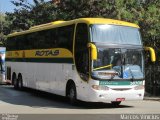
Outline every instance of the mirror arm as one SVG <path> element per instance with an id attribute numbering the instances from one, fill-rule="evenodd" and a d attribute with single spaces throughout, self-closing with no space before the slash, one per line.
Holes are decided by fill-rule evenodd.
<path id="1" fill-rule="evenodd" d="M 151 61 L 153 62 L 157 61 L 156 60 L 155 50 L 151 47 L 144 47 L 145 50 L 150 52 L 151 57 Z"/>
<path id="2" fill-rule="evenodd" d="M 91 48 L 91 59 L 93 60 L 97 60 L 97 49 L 95 45 L 91 43 L 88 43 L 88 48 Z"/>

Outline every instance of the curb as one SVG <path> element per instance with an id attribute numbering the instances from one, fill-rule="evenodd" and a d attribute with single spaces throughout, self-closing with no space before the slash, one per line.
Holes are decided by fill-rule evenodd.
<path id="1" fill-rule="evenodd" d="M 144 100 L 149 100 L 156 101 L 160 101 L 160 97 L 144 97 Z"/>

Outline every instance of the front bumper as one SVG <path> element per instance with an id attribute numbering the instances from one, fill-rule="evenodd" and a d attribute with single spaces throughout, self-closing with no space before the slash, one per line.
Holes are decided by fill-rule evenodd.
<path id="1" fill-rule="evenodd" d="M 130 101 L 139 100 L 143 100 L 144 94 L 144 89 L 142 90 L 136 90 L 132 89 L 123 91 L 111 90 L 96 90 L 92 89 L 88 95 L 87 99 L 88 97 L 87 101 L 94 102 L 103 102 L 105 103 L 115 101 Z"/>

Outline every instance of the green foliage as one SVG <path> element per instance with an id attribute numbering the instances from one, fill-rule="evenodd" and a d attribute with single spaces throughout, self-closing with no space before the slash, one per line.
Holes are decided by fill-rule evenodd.
<path id="1" fill-rule="evenodd" d="M 5 36 L 8 32 L 9 21 L 6 20 L 6 15 L 1 13 L 0 14 L 0 46 L 4 46 L 3 45 L 5 41 Z"/>
<path id="2" fill-rule="evenodd" d="M 55 20 L 55 6 L 52 4 L 45 3 L 44 0 L 33 0 L 34 2 L 34 4 L 31 4 L 29 3 L 25 0 L 19 0 L 18 2 L 16 1 L 12 1 L 13 4 L 19 8 L 17 9 L 15 9 L 14 13 L 6 13 L 9 20 L 13 22 L 12 23 L 10 27 L 12 31 L 19 31 L 27 29 L 32 26 L 35 25 L 46 23 L 51 21 Z"/>

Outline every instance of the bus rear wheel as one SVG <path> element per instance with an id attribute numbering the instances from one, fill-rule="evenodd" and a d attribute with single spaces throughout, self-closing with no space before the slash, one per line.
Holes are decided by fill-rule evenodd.
<path id="1" fill-rule="evenodd" d="M 23 88 L 22 76 L 20 74 L 18 77 L 18 89 L 20 90 L 24 89 Z"/>
<path id="2" fill-rule="evenodd" d="M 77 101 L 77 97 L 76 88 L 74 84 L 71 84 L 69 88 L 67 96 L 69 99 L 70 104 L 72 105 L 76 105 Z"/>
<path id="3" fill-rule="evenodd" d="M 18 83 L 16 75 L 14 74 L 12 78 L 14 87 L 16 89 L 18 89 Z"/>

